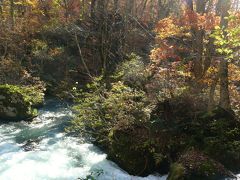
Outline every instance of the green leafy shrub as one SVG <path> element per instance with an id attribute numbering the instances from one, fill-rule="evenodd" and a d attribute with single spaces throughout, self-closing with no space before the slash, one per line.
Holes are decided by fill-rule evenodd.
<path id="1" fill-rule="evenodd" d="M 79 91 L 74 88 L 75 96 L 77 96 L 76 101 L 77 104 L 74 108 L 76 112 L 76 116 L 72 123 L 71 127 L 67 128 L 67 131 L 74 131 L 83 135 L 85 134 L 89 134 L 94 138 L 96 143 L 106 150 L 110 158 L 119 164 L 123 168 L 132 174 L 137 174 L 146 175 L 153 172 L 157 163 L 160 167 L 166 159 L 165 154 L 162 154 L 155 150 L 155 141 L 151 137 L 151 132 L 149 128 L 151 108 L 151 104 L 148 100 L 145 91 L 135 89 L 126 85 L 120 81 L 111 84 L 111 89 L 107 89 L 102 77 L 95 79 L 87 88 L 87 92 Z"/>
<path id="2" fill-rule="evenodd" d="M 33 107 L 37 107 L 42 105 L 43 103 L 45 94 L 44 93 L 42 88 L 37 86 L 28 86 L 24 87 L 21 87 L 22 91 L 22 92 L 24 95 L 27 101 L 31 102 L 31 104 Z"/>
<path id="3" fill-rule="evenodd" d="M 133 88 L 142 89 L 143 89 L 145 84 L 146 84 L 147 78 L 148 77 L 145 69 L 146 69 L 145 65 L 141 57 L 133 53 L 127 58 L 129 59 L 125 61 L 117 67 L 117 69 L 114 75 L 113 74 L 113 78 L 117 80 L 121 80 L 125 84 Z"/>
<path id="4" fill-rule="evenodd" d="M 45 53 L 47 53 L 48 49 L 48 46 L 46 42 L 36 39 L 33 39 L 32 42 L 32 52 L 35 56 L 39 56 Z"/>
<path id="5" fill-rule="evenodd" d="M 148 104 L 145 93 L 141 91 L 136 90 L 125 85 L 121 82 L 113 83 L 112 85 L 112 89 L 108 91 L 105 87 L 100 85 L 101 78 L 97 78 L 92 84 L 88 85 L 88 92 L 78 92 L 78 104 L 74 108 L 77 112 L 77 116 L 73 121 L 70 129 L 81 132 L 84 128 L 87 132 L 94 133 L 104 131 L 106 136 L 113 127 L 124 128 L 128 127 L 134 124 L 145 122 L 149 119 Z"/>
<path id="6" fill-rule="evenodd" d="M 13 93 L 18 93 L 22 95 L 25 102 L 28 102 L 33 106 L 41 105 L 43 103 L 44 99 L 44 93 L 41 88 L 40 88 L 36 86 L 18 86 L 14 85 L 4 84 L 5 85 L 0 85 L 1 92 L 5 92 L 11 94 L 9 93 L 15 94 Z"/>

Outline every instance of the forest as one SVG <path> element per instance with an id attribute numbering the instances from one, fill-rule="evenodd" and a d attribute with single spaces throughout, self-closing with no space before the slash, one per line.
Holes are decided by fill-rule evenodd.
<path id="1" fill-rule="evenodd" d="M 240 179 L 240 0 L 0 0 L 0 180 L 141 180 L 209 180 Z"/>

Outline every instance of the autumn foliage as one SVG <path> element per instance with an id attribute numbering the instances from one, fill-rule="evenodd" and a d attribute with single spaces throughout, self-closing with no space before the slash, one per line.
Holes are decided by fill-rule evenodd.
<path id="1" fill-rule="evenodd" d="M 177 95 L 183 92 L 182 89 L 191 89 L 192 93 L 197 93 L 201 92 L 206 95 L 201 95 L 207 97 L 211 87 L 218 92 L 218 76 L 219 66 L 222 56 L 225 56 L 232 60 L 233 64 L 229 68 L 230 76 L 229 74 L 231 96 L 234 103 L 233 107 L 236 107 L 236 99 L 240 97 L 234 82 L 238 82 L 239 77 L 236 73 L 237 66 L 235 65 L 239 59 L 239 39 L 240 35 L 239 26 L 239 13 L 232 13 L 229 17 L 229 25 L 226 31 L 228 39 L 225 39 L 223 30 L 220 26 L 220 21 L 221 17 L 216 14 L 216 12 L 212 11 L 204 13 L 198 13 L 192 10 L 186 9 L 181 16 L 171 16 L 161 20 L 157 24 L 155 29 L 156 35 L 156 44 L 150 55 L 151 61 L 148 70 L 155 79 L 149 85 L 151 88 L 164 89 L 168 97 L 172 97 Z M 217 103 L 218 97 L 218 93 L 216 93 L 214 98 Z"/>

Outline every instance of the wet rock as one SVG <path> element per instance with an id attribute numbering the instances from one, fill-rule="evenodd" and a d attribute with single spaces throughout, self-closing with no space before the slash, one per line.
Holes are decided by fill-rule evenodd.
<path id="1" fill-rule="evenodd" d="M 40 140 L 40 139 L 31 140 L 31 139 L 27 141 L 26 141 L 24 145 L 22 146 L 23 150 L 27 152 L 30 151 L 34 151 L 40 149 L 38 147 Z"/>
<path id="2" fill-rule="evenodd" d="M 164 154 L 158 154 L 154 152 L 154 148 L 150 144 L 149 133 L 148 129 L 142 126 L 135 126 L 131 128 L 125 128 L 121 129 L 117 128 L 110 133 L 111 143 L 107 148 L 107 151 L 110 159 L 116 162 L 122 168 L 132 175 L 145 176 L 158 171 L 159 173 L 164 174 L 168 173 L 169 167 L 168 160 Z"/>

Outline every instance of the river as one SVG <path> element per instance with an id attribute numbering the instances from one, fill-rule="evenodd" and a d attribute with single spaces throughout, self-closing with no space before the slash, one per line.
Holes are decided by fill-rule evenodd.
<path id="1" fill-rule="evenodd" d="M 90 143 L 88 143 L 83 139 L 71 136 L 64 133 L 64 129 L 68 124 L 72 117 L 72 113 L 67 104 L 54 100 L 48 100 L 43 108 L 39 110 L 39 116 L 31 123 L 21 122 L 4 124 L 0 124 L 0 180 L 74 180 L 79 178 L 83 178 L 92 173 L 97 177 L 96 180 L 165 180 L 167 177 L 163 177 L 151 175 L 144 178 L 132 176 L 122 170 L 114 163 L 106 159 L 107 155 L 100 151 L 97 147 Z M 100 176 L 95 175 L 99 172 Z"/>

